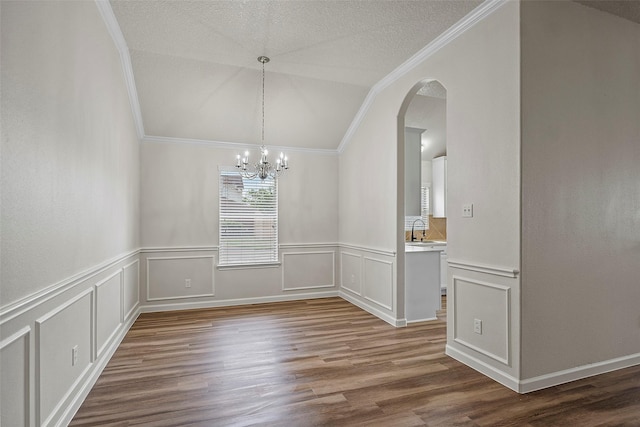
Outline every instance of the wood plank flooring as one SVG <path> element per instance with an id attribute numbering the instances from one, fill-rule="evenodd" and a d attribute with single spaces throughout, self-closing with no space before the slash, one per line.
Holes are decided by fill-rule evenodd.
<path id="1" fill-rule="evenodd" d="M 76 426 L 394 426 L 640 426 L 640 367 L 629 368 L 525 395 L 517 394 L 445 355 L 446 327 L 444 319 L 395 328 L 339 298 L 323 299 L 236 307 L 144 314 L 135 323 L 71 423 Z"/>

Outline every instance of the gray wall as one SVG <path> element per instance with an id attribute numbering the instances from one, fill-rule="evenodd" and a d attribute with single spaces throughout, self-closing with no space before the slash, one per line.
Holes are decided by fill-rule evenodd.
<path id="1" fill-rule="evenodd" d="M 5 305 L 45 288 L 71 275 L 138 247 L 138 192 L 139 148 L 118 53 L 93 2 L 9 2 L 2 1 L 2 177 L 1 240 L 2 260 L 0 298 Z"/>
<path id="2" fill-rule="evenodd" d="M 526 379 L 618 358 L 628 358 L 627 363 L 640 363 L 640 320 L 638 312 L 640 297 L 640 52 L 640 25 L 575 3 L 574 2 L 522 2 L 522 302 L 522 377 Z"/>
<path id="3" fill-rule="evenodd" d="M 1 1 L 0 6 L 1 21 L 2 151 L 1 165 L 0 380 L 1 424 L 9 426 L 66 425 L 138 313 L 139 183 L 139 145 L 119 55 L 94 2 L 49 2 Z M 73 363 L 72 352 L 75 347 L 78 360 Z"/>

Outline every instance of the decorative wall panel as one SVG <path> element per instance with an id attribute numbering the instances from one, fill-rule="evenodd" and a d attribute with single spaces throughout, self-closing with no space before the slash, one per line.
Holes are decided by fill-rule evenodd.
<path id="1" fill-rule="evenodd" d="M 56 414 L 72 390 L 73 385 L 90 365 L 93 359 L 93 289 L 90 288 L 36 320 L 36 397 L 38 404 L 36 408 L 36 420 L 38 425 L 48 425 L 50 417 Z M 77 353 L 74 360 L 74 347 Z"/>
<path id="2" fill-rule="evenodd" d="M 101 356 L 106 346 L 117 331 L 121 323 L 122 316 L 122 270 L 118 270 L 110 276 L 95 285 L 96 303 L 96 351 L 97 357 Z"/>
<path id="3" fill-rule="evenodd" d="M 135 309 L 139 304 L 139 260 L 135 260 L 135 261 L 123 267 L 123 318 L 121 319 L 123 322 L 131 316 Z"/>
<path id="4" fill-rule="evenodd" d="M 510 288 L 506 286 L 469 279 L 453 275 L 454 299 L 453 333 L 455 342 L 470 348 L 506 365 L 510 365 Z M 474 331 L 474 324 L 477 320 L 481 321 L 481 333 Z"/>
<path id="5" fill-rule="evenodd" d="M 208 296 L 214 296 L 214 255 L 194 255 L 192 256 L 180 256 L 147 258 L 147 301 L 189 298 Z"/>
<path id="6" fill-rule="evenodd" d="M 393 282 L 393 262 L 389 261 L 384 261 L 374 258 L 364 257 L 364 290 L 363 294 L 366 299 L 379 305 L 389 310 L 393 310 L 394 295 Z"/>
<path id="7" fill-rule="evenodd" d="M 317 251 L 315 252 L 291 252 L 282 254 L 282 290 L 293 290 L 335 287 L 335 251 Z"/>
<path id="8" fill-rule="evenodd" d="M 0 424 L 10 426 L 28 426 L 30 409 L 29 400 L 29 369 L 30 349 L 29 345 L 30 335 L 30 328 L 26 327 L 20 331 L 4 340 L 0 344 L 0 398 L 2 403 Z"/>
<path id="9" fill-rule="evenodd" d="M 362 256 L 343 251 L 341 254 L 341 287 L 357 295 L 362 295 Z"/>

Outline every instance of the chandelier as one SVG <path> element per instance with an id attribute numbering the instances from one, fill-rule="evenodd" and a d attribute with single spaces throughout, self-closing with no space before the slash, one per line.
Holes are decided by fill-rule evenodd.
<path id="1" fill-rule="evenodd" d="M 275 178 L 288 169 L 288 158 L 281 152 L 274 165 L 268 161 L 268 151 L 264 143 L 264 116 L 265 118 L 264 109 L 265 68 L 265 64 L 271 60 L 265 56 L 261 56 L 256 59 L 262 64 L 262 128 L 260 154 L 260 159 L 255 163 L 251 165 L 249 159 L 249 151 L 245 151 L 243 158 L 238 154 L 236 157 L 236 168 L 238 168 L 242 177 L 248 179 L 260 178 L 262 181 L 268 177 Z"/>

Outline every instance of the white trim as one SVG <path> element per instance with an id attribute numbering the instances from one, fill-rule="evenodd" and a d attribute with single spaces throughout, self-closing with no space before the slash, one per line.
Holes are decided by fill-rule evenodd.
<path id="1" fill-rule="evenodd" d="M 146 301 L 160 301 L 167 300 L 184 299 L 204 297 L 211 297 L 215 296 L 215 255 L 194 255 L 192 256 L 159 257 L 150 257 L 146 258 L 146 287 L 147 295 Z M 212 261 L 211 293 L 191 295 L 186 295 L 167 297 L 150 298 L 150 265 L 149 261 L 164 260 L 187 259 L 205 259 L 209 257 Z"/>
<path id="2" fill-rule="evenodd" d="M 509 388 L 514 391 L 519 392 L 519 383 L 518 379 L 478 359 L 460 351 L 447 344 L 445 350 L 445 354 L 468 366 L 484 375 Z"/>
<path id="3" fill-rule="evenodd" d="M 257 263 L 245 264 L 218 264 L 216 267 L 217 269 L 222 271 L 225 270 L 234 270 L 255 269 L 274 268 L 278 268 L 282 265 L 280 261 L 276 261 L 272 262 Z"/>
<path id="4" fill-rule="evenodd" d="M 336 251 L 313 251 L 311 252 L 288 252 L 282 254 L 282 267 L 281 276 L 282 280 L 281 285 L 281 291 L 291 291 L 313 289 L 329 288 L 333 288 L 337 285 L 335 284 L 336 266 Z M 315 254 L 332 254 L 332 283 L 325 285 L 304 286 L 292 288 L 285 288 L 285 282 L 284 284 L 285 274 L 285 256 L 294 255 L 311 255 Z"/>
<path id="5" fill-rule="evenodd" d="M 487 0 L 428 44 L 414 55 L 379 81 L 371 88 L 359 110 L 350 125 L 337 149 L 338 153 L 344 152 L 373 102 L 377 95 L 389 86 L 411 71 L 421 63 L 444 47 L 505 4 L 509 1 L 507 0 Z"/>
<path id="6" fill-rule="evenodd" d="M 394 257 L 396 256 L 396 251 L 391 251 L 383 249 L 373 248 L 345 243 L 340 243 L 340 247 L 350 249 L 357 250 L 370 253 L 387 256 Z"/>
<path id="7" fill-rule="evenodd" d="M 24 341 L 24 352 L 23 359 L 24 371 L 23 384 L 24 388 L 23 403 L 25 425 L 30 425 L 30 420 L 31 408 L 32 408 L 30 396 L 31 382 L 31 368 L 30 370 L 31 362 L 31 346 L 30 342 L 31 326 L 25 326 L 10 336 L 1 341 L 0 342 L 0 351 L 6 347 L 21 339 Z"/>
<path id="8" fill-rule="evenodd" d="M 630 355 L 616 358 L 572 368 L 547 374 L 520 381 L 520 386 L 518 391 L 521 393 L 527 393 L 546 388 L 610 372 L 638 365 L 640 364 L 640 353 Z"/>
<path id="9" fill-rule="evenodd" d="M 381 260 L 374 258 L 363 256 L 362 261 L 363 273 L 362 277 L 366 280 L 363 280 L 363 298 L 376 304 L 392 312 L 395 301 L 395 291 L 393 285 L 393 279 L 394 275 L 393 266 L 393 261 L 387 261 Z M 379 262 L 377 263 L 386 264 L 390 266 L 391 283 L 391 302 L 389 306 L 368 296 L 367 295 L 367 282 L 365 277 L 366 267 L 366 261 Z"/>
<path id="10" fill-rule="evenodd" d="M 92 362 L 101 357 L 101 355 L 110 342 L 114 337 L 123 323 L 123 268 L 115 271 L 109 276 L 94 285 L 95 292 L 94 305 L 95 320 L 93 324 L 94 329 L 93 334 L 95 336 L 93 353 L 96 358 L 92 358 Z M 97 348 L 98 342 L 98 303 L 99 288 L 108 282 L 114 277 L 119 276 L 120 280 L 119 286 L 120 296 L 120 305 L 119 322 L 110 335 L 99 349 Z"/>
<path id="11" fill-rule="evenodd" d="M 335 247 L 335 248 L 339 247 L 339 243 L 334 243 L 328 242 L 326 243 L 322 242 L 317 243 L 284 243 L 279 245 L 281 250 L 294 249 L 311 249 L 320 248 Z"/>
<path id="12" fill-rule="evenodd" d="M 292 301 L 310 299 L 315 299 L 335 297 L 339 296 L 337 291 L 328 291 L 324 292 L 312 293 L 308 294 L 304 293 L 272 296 L 247 298 L 230 299 L 226 300 L 215 300 L 196 302 L 190 302 L 166 304 L 145 305 L 141 307 L 141 313 L 170 311 L 194 309 L 213 308 L 226 307 L 242 305 L 248 305 L 268 303 Z"/>
<path id="13" fill-rule="evenodd" d="M 124 323 L 140 305 L 140 262 L 139 258 L 132 262 L 123 266 L 122 269 L 123 276 L 122 285 L 122 307 L 123 315 L 122 322 Z M 125 271 L 129 268 L 137 264 L 136 291 L 137 298 L 131 309 L 125 313 L 126 308 L 124 304 L 124 297 L 125 291 L 124 287 L 125 283 Z"/>
<path id="14" fill-rule="evenodd" d="M 259 146 L 255 144 L 251 144 L 235 142 L 195 139 L 188 138 L 168 137 L 144 135 L 141 142 L 152 143 L 192 144 L 207 145 L 212 147 L 243 151 L 246 150 L 258 150 Z M 333 149 L 307 148 L 301 147 L 279 146 L 269 145 L 267 149 L 274 151 L 301 152 L 303 153 L 336 156 L 339 154 L 337 150 Z"/>
<path id="15" fill-rule="evenodd" d="M 519 274 L 519 270 L 514 268 L 492 266 L 475 263 L 464 261 L 454 260 L 448 259 L 448 266 L 451 268 L 461 269 L 499 276 L 512 278 L 516 278 Z"/>
<path id="16" fill-rule="evenodd" d="M 34 307 L 47 301 L 90 279 L 132 256 L 137 256 L 139 252 L 139 248 L 131 252 L 117 256 L 109 260 L 85 270 L 46 288 L 36 292 L 4 307 L 0 308 L 0 325 L 5 323 L 26 312 Z"/>
<path id="17" fill-rule="evenodd" d="M 140 249 L 141 254 L 147 253 L 166 252 L 187 252 L 210 251 L 218 251 L 218 246 L 183 246 L 181 247 L 145 247 Z"/>
<path id="18" fill-rule="evenodd" d="M 453 340 L 457 343 L 473 350 L 510 367 L 511 363 L 511 308 L 510 287 L 476 280 L 455 275 L 452 275 L 454 315 L 451 318 L 451 325 L 453 332 Z M 505 353 L 506 357 L 502 357 L 489 351 L 470 343 L 458 337 L 457 325 L 455 313 L 458 312 L 457 304 L 458 302 L 457 297 L 458 293 L 457 284 L 458 281 L 463 281 L 475 285 L 482 286 L 498 290 L 504 292 L 506 312 L 504 321 L 505 323 Z"/>
<path id="19" fill-rule="evenodd" d="M 371 305 L 344 292 L 340 290 L 339 295 L 340 297 L 376 317 L 395 327 L 402 327 L 406 326 L 406 319 L 397 319 L 388 313 L 382 311 L 376 307 Z"/>
<path id="20" fill-rule="evenodd" d="M 129 97 L 130 105 L 132 112 L 137 134 L 141 140 L 144 136 L 144 129 L 138 95 L 133 72 L 130 55 L 128 48 L 120 27 L 108 0 L 95 0 L 96 5 L 109 33 L 113 40 L 116 48 L 119 52 L 125 83 Z"/>
<path id="21" fill-rule="evenodd" d="M 407 324 L 417 323 L 420 322 L 433 321 L 439 319 L 436 317 L 429 317 L 431 318 L 417 319 L 409 321 L 406 321 Z"/>
<path id="22" fill-rule="evenodd" d="M 362 280 L 363 270 L 363 256 L 359 254 L 355 254 L 341 250 L 340 255 L 341 255 L 340 262 L 340 282 L 341 288 L 351 292 L 356 295 L 362 297 L 362 286 L 363 278 Z M 344 272 L 343 268 L 344 264 L 344 260 L 341 258 L 346 255 L 351 257 L 358 258 L 359 266 L 359 277 L 358 284 L 359 290 L 357 291 L 349 287 L 344 284 Z"/>

